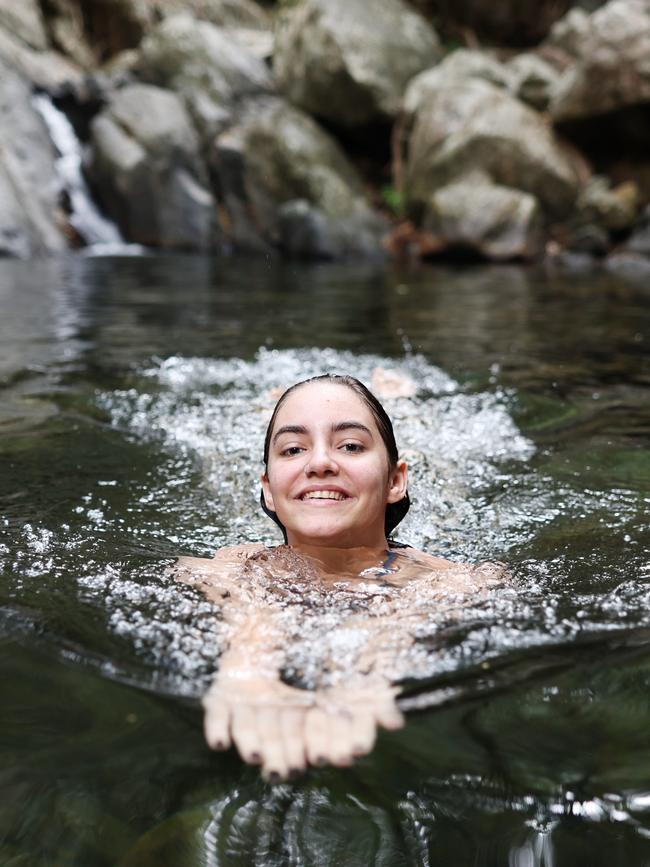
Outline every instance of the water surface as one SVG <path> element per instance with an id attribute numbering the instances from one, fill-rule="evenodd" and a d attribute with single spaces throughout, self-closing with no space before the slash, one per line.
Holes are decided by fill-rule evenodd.
<path id="1" fill-rule="evenodd" d="M 0 622 L 3 710 L 0 722 L 0 864 L 16 865 L 419 864 L 488 865 L 642 865 L 650 863 L 650 655 L 649 580 L 650 422 L 647 288 L 598 274 L 564 276 L 543 271 L 493 267 L 471 269 L 292 266 L 183 257 L 69 258 L 34 263 L 0 262 Z M 278 540 L 273 526 L 255 508 L 261 439 L 274 388 L 325 369 L 346 370 L 369 382 L 377 366 L 410 376 L 418 388 L 413 398 L 385 400 L 412 467 L 413 508 L 398 537 L 453 559 L 501 559 L 512 565 L 514 587 L 447 621 L 426 617 L 406 684 L 409 723 L 403 732 L 382 735 L 376 751 L 350 770 L 314 770 L 295 784 L 269 788 L 233 754 L 211 754 L 203 745 L 197 696 L 209 681 L 220 642 L 218 615 L 198 594 L 167 579 L 165 569 L 177 553 L 202 555 L 225 543 Z M 302 665 L 310 648 L 295 646 Z"/>

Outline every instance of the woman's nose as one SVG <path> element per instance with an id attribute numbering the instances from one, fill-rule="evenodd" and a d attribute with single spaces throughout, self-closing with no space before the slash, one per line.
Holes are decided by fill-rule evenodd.
<path id="1" fill-rule="evenodd" d="M 311 452 L 308 460 L 305 466 L 305 474 L 312 475 L 332 474 L 338 472 L 338 465 L 330 449 L 326 447 L 316 447 Z"/>

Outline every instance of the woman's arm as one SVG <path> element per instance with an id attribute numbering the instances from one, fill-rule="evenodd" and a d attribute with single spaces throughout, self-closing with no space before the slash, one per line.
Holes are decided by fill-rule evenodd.
<path id="1" fill-rule="evenodd" d="M 261 765 L 267 779 L 283 779 L 304 769 L 309 764 L 347 766 L 358 756 L 368 753 L 373 747 L 378 726 L 394 729 L 403 725 L 403 718 L 395 704 L 395 691 L 386 678 L 357 672 L 335 687 L 307 691 L 290 686 L 280 680 L 287 644 L 291 639 L 284 627 L 281 611 L 259 601 L 244 581 L 237 580 L 245 561 L 259 546 L 245 546 L 219 551 L 214 559 L 180 558 L 176 571 L 178 579 L 197 586 L 221 607 L 227 634 L 227 647 L 220 659 L 215 679 L 203 699 L 205 737 L 213 749 L 227 749 L 233 742 L 245 761 Z"/>

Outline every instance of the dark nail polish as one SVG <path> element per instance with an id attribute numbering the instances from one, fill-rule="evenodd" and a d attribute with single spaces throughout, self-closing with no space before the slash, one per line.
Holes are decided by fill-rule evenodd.
<path id="1" fill-rule="evenodd" d="M 327 758 L 323 756 L 317 756 L 315 762 L 316 766 L 321 767 L 325 766 L 327 763 Z"/>
<path id="2" fill-rule="evenodd" d="M 276 784 L 280 782 L 282 778 L 280 774 L 276 770 L 269 773 L 267 778 L 269 783 Z"/>
<path id="3" fill-rule="evenodd" d="M 252 754 L 251 752 L 249 759 L 250 763 L 256 764 L 260 764 L 262 760 L 262 759 L 261 755 L 257 752 L 253 752 Z"/>
<path id="4" fill-rule="evenodd" d="M 218 740 L 213 743 L 213 749 L 218 750 L 223 750 L 225 747 L 224 743 L 220 740 Z"/>
<path id="5" fill-rule="evenodd" d="M 294 781 L 301 777 L 303 771 L 299 769 L 290 769 L 288 777 L 290 781 Z"/>

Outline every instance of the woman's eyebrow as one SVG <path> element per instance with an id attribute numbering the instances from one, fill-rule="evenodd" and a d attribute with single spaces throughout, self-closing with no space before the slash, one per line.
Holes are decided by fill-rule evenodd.
<path id="1" fill-rule="evenodd" d="M 307 430 L 304 426 L 296 425 L 286 425 L 279 428 L 274 435 L 272 442 L 275 443 L 280 436 L 287 433 L 292 434 L 307 435 Z"/>
<path id="2" fill-rule="evenodd" d="M 359 430 L 367 434 L 372 440 L 373 438 L 372 431 L 365 425 L 356 421 L 343 421 L 332 425 L 332 431 L 336 433 L 348 430 Z"/>

